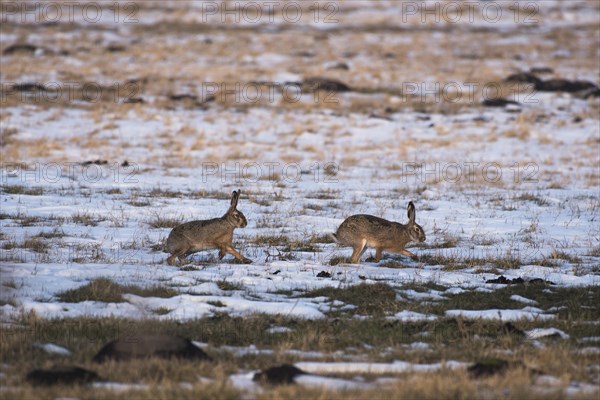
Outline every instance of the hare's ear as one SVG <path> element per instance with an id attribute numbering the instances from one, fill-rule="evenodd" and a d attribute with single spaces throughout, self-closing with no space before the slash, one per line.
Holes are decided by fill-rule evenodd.
<path id="1" fill-rule="evenodd" d="M 239 198 L 240 193 L 239 189 L 238 191 L 233 191 L 231 201 L 230 210 L 235 210 L 237 206 Z"/>
<path id="2" fill-rule="evenodd" d="M 407 212 L 410 225 L 415 223 L 416 214 L 415 207 L 412 201 L 410 201 L 407 208 Z"/>

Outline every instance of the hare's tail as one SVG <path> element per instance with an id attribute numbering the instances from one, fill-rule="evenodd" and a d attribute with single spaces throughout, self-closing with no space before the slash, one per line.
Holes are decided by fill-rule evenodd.
<path id="1" fill-rule="evenodd" d="M 337 243 L 339 243 L 338 236 L 337 238 L 337 233 L 330 233 L 330 237 Z"/>

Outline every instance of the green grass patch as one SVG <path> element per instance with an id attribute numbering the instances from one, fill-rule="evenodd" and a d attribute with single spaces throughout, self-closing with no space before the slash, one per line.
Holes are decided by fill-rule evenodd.
<path id="1" fill-rule="evenodd" d="M 183 216 L 169 217 L 164 216 L 160 214 L 156 213 L 149 221 L 147 221 L 148 225 L 152 228 L 158 229 L 163 228 L 174 228 L 184 222 Z"/>
<path id="2" fill-rule="evenodd" d="M 180 267 L 180 271 L 198 271 L 201 269 L 192 265 L 187 265 L 185 266 Z"/>
<path id="3" fill-rule="evenodd" d="M 538 205 L 539 206 L 546 206 L 549 204 L 547 200 L 540 196 L 533 193 L 526 192 L 526 193 L 519 194 L 521 195 L 515 197 L 514 200 L 519 201 L 527 201 L 532 202 Z"/>
<path id="4" fill-rule="evenodd" d="M 485 258 L 477 257 L 463 257 L 457 254 L 453 254 L 451 252 L 447 254 L 420 254 L 418 260 L 428 265 L 442 265 L 446 271 L 451 271 L 470 268 L 489 266 L 501 269 L 515 269 L 519 268 L 523 265 L 523 261 L 518 258 L 512 256 L 500 257 L 496 258 L 492 257 Z"/>
<path id="5" fill-rule="evenodd" d="M 466 268 L 471 268 L 485 265 L 489 263 L 489 260 L 475 257 L 462 257 L 457 255 L 449 254 L 445 255 L 441 254 L 423 254 L 419 256 L 418 260 L 428 265 L 440 265 L 444 266 L 444 270 L 456 270 Z"/>
<path id="6" fill-rule="evenodd" d="M 152 310 L 153 313 L 157 315 L 165 315 L 171 312 L 173 310 L 166 307 L 160 307 L 157 309 Z"/>
<path id="7" fill-rule="evenodd" d="M 41 217 L 37 216 L 29 216 L 24 214 L 20 213 L 12 214 L 4 213 L 0 213 L 0 220 L 14 220 L 21 226 L 33 226 L 45 220 Z"/>
<path id="8" fill-rule="evenodd" d="M 99 221 L 99 220 L 89 213 L 85 212 L 82 212 L 78 211 L 71 216 L 71 221 L 74 223 L 87 226 L 97 226 Z"/>
<path id="9" fill-rule="evenodd" d="M 434 302 L 423 303 L 417 302 L 410 305 L 411 309 L 418 312 L 430 313 L 442 316 L 447 309 L 477 310 L 494 309 L 522 309 L 528 305 L 512 299 L 512 295 L 518 295 L 536 302 L 535 307 L 556 315 L 557 319 L 572 320 L 597 320 L 600 315 L 600 287 L 568 288 L 562 288 L 542 283 L 508 285 L 492 292 L 480 292 L 472 290 L 452 295 L 443 294 L 447 299 Z"/>
<path id="10" fill-rule="evenodd" d="M 144 297 L 158 297 L 167 298 L 175 296 L 181 293 L 171 288 L 158 286 L 144 288 L 133 285 L 123 285 L 116 283 L 109 279 L 105 278 L 99 278 L 92 281 L 87 284 L 75 289 L 68 290 L 57 295 L 57 297 L 60 301 L 74 303 L 85 301 L 116 302 L 124 302 L 123 294 L 132 294 Z"/>
<path id="11" fill-rule="evenodd" d="M 222 200 L 231 199 L 231 193 L 224 192 L 218 191 L 212 191 L 202 190 L 185 192 L 179 191 L 175 191 L 167 189 L 163 189 L 159 187 L 157 187 L 150 190 L 146 195 L 152 198 L 160 197 L 169 198 L 190 198 L 197 199 L 208 198 Z"/>
<path id="12" fill-rule="evenodd" d="M 334 266 L 343 263 L 350 263 L 350 258 L 348 257 L 338 256 L 334 256 L 330 258 L 329 263 L 330 266 Z"/>
<path id="13" fill-rule="evenodd" d="M 33 236 L 35 238 L 42 238 L 46 239 L 59 238 L 66 236 L 66 235 L 62 229 L 56 228 L 54 230 L 50 231 L 44 231 L 40 232 Z"/>
<path id="14" fill-rule="evenodd" d="M 225 291 L 242 290 L 243 288 L 244 287 L 240 284 L 234 283 L 223 280 L 215 282 L 219 288 L 220 289 Z"/>
<path id="15" fill-rule="evenodd" d="M 307 292 L 300 297 L 319 297 L 323 296 L 327 297 L 331 300 L 337 300 L 357 306 L 357 309 L 352 311 L 358 314 L 382 317 L 386 313 L 398 311 L 400 309 L 400 305 L 396 298 L 396 291 L 388 285 L 382 283 L 366 284 L 354 285 L 343 288 L 322 288 Z"/>
<path id="16" fill-rule="evenodd" d="M 577 256 L 563 251 L 558 251 L 556 250 L 551 253 L 549 258 L 553 260 L 561 260 L 566 261 L 573 264 L 579 264 L 583 261 L 582 260 L 581 258 Z"/>
<path id="17" fill-rule="evenodd" d="M 20 195 L 24 195 L 39 196 L 44 194 L 43 189 L 39 187 L 27 187 L 20 185 L 6 185 L 2 187 L 2 191 L 6 194 Z"/>
<path id="18" fill-rule="evenodd" d="M 2 249 L 6 250 L 10 250 L 18 248 L 28 249 L 33 251 L 37 253 L 47 253 L 49 249 L 49 244 L 45 241 L 37 237 L 33 237 L 31 238 L 26 238 L 23 242 L 19 243 L 12 239 L 5 241 L 2 245 Z"/>
<path id="19" fill-rule="evenodd" d="M 289 237 L 283 234 L 277 235 L 258 235 L 252 239 L 252 243 L 263 246 L 280 246 L 289 245 L 290 241 Z"/>
<path id="20" fill-rule="evenodd" d="M 22 245 L 23 248 L 26 248 L 38 253 L 47 253 L 49 249 L 49 244 L 45 241 L 39 238 L 27 238 L 29 239 L 25 239 Z"/>

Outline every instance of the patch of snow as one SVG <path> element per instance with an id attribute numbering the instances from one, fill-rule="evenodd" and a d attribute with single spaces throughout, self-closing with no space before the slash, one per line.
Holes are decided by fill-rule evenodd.
<path id="1" fill-rule="evenodd" d="M 61 355 L 64 356 L 69 356 L 72 354 L 71 351 L 61 346 L 51 343 L 34 343 L 34 346 L 39 348 L 43 350 L 48 353 Z"/>
<path id="2" fill-rule="evenodd" d="M 395 374 L 407 372 L 426 372 L 437 371 L 443 369 L 463 369 L 471 364 L 455 361 L 449 361 L 441 363 L 429 364 L 414 364 L 409 362 L 399 361 L 395 361 L 391 363 L 346 362 L 299 362 L 295 364 L 296 366 L 304 371 L 316 374 L 342 374 L 346 373 L 363 374 Z"/>
<path id="3" fill-rule="evenodd" d="M 459 316 L 470 319 L 497 319 L 503 321 L 516 321 L 521 319 L 538 320 L 545 320 L 554 318 L 556 316 L 549 314 L 542 314 L 540 310 L 528 310 L 524 309 L 522 310 L 500 309 L 490 309 L 486 310 L 446 310 L 445 315 L 450 317 L 455 316 Z"/>
<path id="4" fill-rule="evenodd" d="M 422 342 L 413 342 L 408 345 L 404 345 L 407 347 L 413 350 L 426 350 L 430 348 L 430 346 L 428 343 Z"/>
<path id="5" fill-rule="evenodd" d="M 274 326 L 267 329 L 267 332 L 272 334 L 275 333 L 286 333 L 294 331 L 291 328 L 283 326 Z"/>
<path id="6" fill-rule="evenodd" d="M 229 382 L 233 387 L 246 392 L 261 392 L 262 390 L 260 385 L 253 381 L 254 374 L 259 371 L 252 371 L 250 372 L 242 372 L 235 374 L 229 376 Z"/>
<path id="7" fill-rule="evenodd" d="M 510 296 L 510 299 L 526 304 L 535 305 L 539 303 L 537 301 L 526 298 L 515 294 Z"/>
<path id="8" fill-rule="evenodd" d="M 550 336 L 557 336 L 563 339 L 568 339 L 569 335 L 562 331 L 556 328 L 537 328 L 525 332 L 529 338 L 533 339 L 537 339 Z"/>
<path id="9" fill-rule="evenodd" d="M 399 293 L 410 299 L 415 300 L 443 300 L 447 297 L 442 296 L 440 291 L 432 290 L 425 292 L 418 292 L 412 289 L 407 290 L 401 290 Z"/>
<path id="10" fill-rule="evenodd" d="M 371 387 L 374 385 L 367 383 L 353 380 L 320 376 L 308 374 L 304 374 L 296 377 L 295 382 L 300 385 L 312 387 L 322 387 L 333 390 L 362 389 Z"/>
<path id="11" fill-rule="evenodd" d="M 586 347 L 582 348 L 575 350 L 576 353 L 584 355 L 599 355 L 600 353 L 600 347 Z"/>
<path id="12" fill-rule="evenodd" d="M 403 321 L 412 321 L 433 320 L 437 319 L 437 315 L 428 314 L 424 314 L 406 310 L 404 310 L 397 313 L 393 316 L 388 317 L 388 319 L 391 319 Z"/>
<path id="13" fill-rule="evenodd" d="M 584 337 L 577 339 L 577 341 L 582 343 L 589 342 L 600 342 L 600 336 L 594 336 L 590 337 Z"/>
<path id="14" fill-rule="evenodd" d="M 108 382 L 95 382 L 91 384 L 91 388 L 100 389 L 111 390 L 117 392 L 124 392 L 134 390 L 149 390 L 151 386 L 147 384 L 135 383 L 130 383 Z"/>

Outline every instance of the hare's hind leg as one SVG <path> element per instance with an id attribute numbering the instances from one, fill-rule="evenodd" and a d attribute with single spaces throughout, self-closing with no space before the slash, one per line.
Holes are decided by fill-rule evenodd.
<path id="1" fill-rule="evenodd" d="M 361 256 L 365 251 L 367 247 L 366 248 L 367 241 L 366 239 L 362 239 L 359 243 L 356 243 L 353 247 L 353 252 L 351 258 L 351 263 L 356 264 L 358 264 Z"/>

